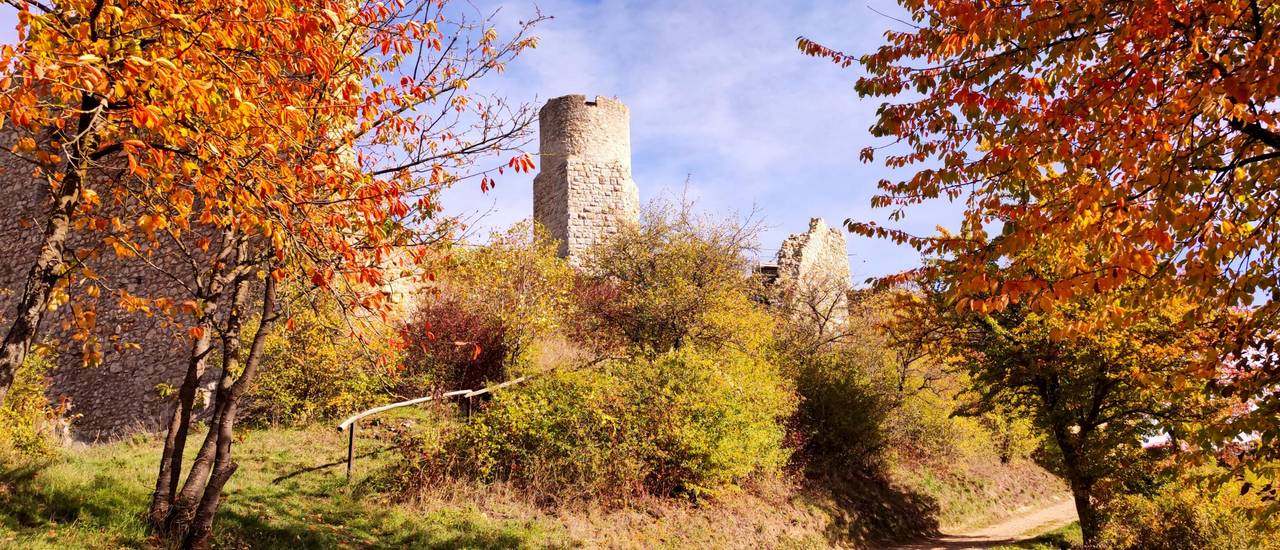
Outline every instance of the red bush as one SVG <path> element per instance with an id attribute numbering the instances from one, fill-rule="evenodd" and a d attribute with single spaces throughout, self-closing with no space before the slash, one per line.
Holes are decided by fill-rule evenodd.
<path id="1" fill-rule="evenodd" d="M 420 393 L 430 390 L 478 389 L 489 382 L 502 379 L 504 375 L 504 363 L 508 350 L 504 343 L 505 331 L 500 321 L 478 312 L 470 310 L 457 300 L 448 296 L 440 296 L 422 305 L 401 329 L 401 338 L 405 347 L 403 365 L 408 383 L 424 386 L 416 389 Z"/>

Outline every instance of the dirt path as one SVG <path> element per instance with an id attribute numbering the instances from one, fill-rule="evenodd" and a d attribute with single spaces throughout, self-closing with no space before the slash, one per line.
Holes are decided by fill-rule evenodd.
<path id="1" fill-rule="evenodd" d="M 940 536 L 929 541 L 896 547 L 892 550 L 947 550 L 982 549 L 1011 544 L 1028 539 L 1076 521 L 1077 515 L 1073 502 L 1068 498 L 1040 508 L 1029 510 L 997 524 L 982 528 L 960 532 L 944 533 Z"/>

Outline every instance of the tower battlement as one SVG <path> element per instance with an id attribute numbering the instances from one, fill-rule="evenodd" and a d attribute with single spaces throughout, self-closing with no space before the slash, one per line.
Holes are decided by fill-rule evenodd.
<path id="1" fill-rule="evenodd" d="M 619 100 L 597 96 L 593 101 L 582 95 L 568 95 L 549 100 L 539 112 L 540 138 L 540 171 L 534 181 L 534 219 L 560 242 L 559 254 L 576 263 L 576 257 L 598 241 L 616 232 L 623 222 L 637 222 L 639 214 L 639 193 L 631 174 L 629 109 Z"/>

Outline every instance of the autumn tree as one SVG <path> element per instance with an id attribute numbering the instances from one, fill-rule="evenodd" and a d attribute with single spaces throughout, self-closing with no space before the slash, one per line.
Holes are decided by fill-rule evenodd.
<path id="1" fill-rule="evenodd" d="M 1012 412 L 1031 419 L 1048 441 L 1047 465 L 1065 478 L 1071 488 L 1087 546 L 1095 543 L 1101 524 L 1099 508 L 1141 458 L 1142 444 L 1154 437 L 1172 437 L 1175 450 L 1188 437 L 1184 427 L 1203 419 L 1208 409 L 1204 391 L 1209 381 L 1197 376 L 1204 333 L 1183 323 L 1184 313 L 1191 307 L 1183 300 L 1171 299 L 1157 309 L 1148 309 L 1141 319 L 1099 326 L 1091 324 L 1097 310 L 1105 306 L 1097 296 L 1082 296 L 1041 310 L 1021 302 L 993 311 L 978 311 L 958 306 L 947 286 L 955 282 L 940 276 L 927 282 L 914 305 L 896 321 L 906 332 L 927 330 L 938 335 L 941 345 L 968 373 L 974 392 L 962 413 Z M 1051 254 L 1042 250 L 1037 265 L 1052 266 L 1061 247 L 1054 247 Z M 996 266 L 990 267 L 993 277 L 1001 276 Z"/>
<path id="2" fill-rule="evenodd" d="M 484 165 L 480 161 L 513 149 L 524 141 L 533 111 L 527 107 L 509 108 L 498 99 L 467 94 L 468 82 L 502 70 L 506 62 L 534 43 L 524 35 L 533 22 L 522 24 L 512 36 L 502 42 L 487 19 L 471 23 L 442 3 L 423 1 L 392 9 L 372 4 L 345 13 L 348 18 L 313 41 L 331 64 L 315 80 L 326 85 L 312 100 L 325 108 L 312 111 L 305 132 L 289 136 L 297 146 L 285 160 L 289 166 L 310 166 L 315 171 L 298 180 L 257 173 L 248 183 L 264 201 L 241 198 L 234 212 L 261 225 L 235 242 L 244 249 L 231 253 L 234 261 L 214 263 L 245 271 L 227 290 L 228 312 L 212 327 L 221 340 L 222 359 L 211 427 L 179 492 L 172 472 L 180 470 L 182 438 L 176 438 L 166 461 L 172 475 L 159 477 L 151 517 L 158 529 L 173 536 L 182 533 L 187 545 L 199 547 L 207 540 L 223 486 L 236 467 L 230 453 L 237 407 L 260 365 L 263 340 L 280 317 L 274 289 L 278 281 L 308 281 L 366 317 L 379 315 L 388 308 L 388 282 L 407 273 L 425 276 L 420 263 L 431 249 L 447 240 L 454 224 L 439 212 L 438 192 L 464 178 L 474 178 L 483 190 L 493 185 L 490 174 L 504 169 L 495 159 Z M 261 304 L 254 332 L 242 342 L 240 331 L 248 304 Z M 505 166 L 526 172 L 533 166 L 527 155 L 517 152 Z M 192 408 L 183 400 L 178 412 Z M 280 193 L 289 200 L 269 200 Z M 170 433 L 184 429 L 174 422 Z"/>
<path id="3" fill-rule="evenodd" d="M 996 2 L 903 0 L 902 26 L 887 32 L 883 47 L 856 58 L 802 37 L 800 49 L 845 66 L 858 62 L 866 71 L 855 86 L 861 97 L 885 97 L 871 131 L 887 143 L 862 151 L 864 161 L 883 154 L 885 165 L 906 170 L 906 176 L 882 181 L 874 205 L 889 208 L 897 221 L 927 200 L 964 200 L 964 216 L 959 231 L 935 236 L 907 234 L 895 228 L 860 222 L 849 224 L 853 231 L 909 243 L 942 262 L 958 283 L 950 287 L 960 307 L 983 314 L 1014 306 L 1041 313 L 1084 296 L 1099 295 L 1093 315 L 1131 323 L 1172 295 L 1185 292 L 1194 319 L 1221 319 L 1224 308 L 1247 307 L 1249 314 L 1222 326 L 1216 354 L 1205 354 L 1204 376 L 1226 379 L 1234 394 L 1256 399 L 1255 405 L 1275 401 L 1276 368 L 1273 361 L 1250 362 L 1232 370 L 1220 369 L 1224 359 L 1241 356 L 1276 333 L 1280 291 L 1280 128 L 1276 109 L 1280 102 L 1280 6 L 1265 2 Z M 1047 241 L 1080 243 L 1081 247 L 1064 251 L 1061 269 L 1044 270 L 1025 251 Z M 1270 441 L 1280 428 L 1272 419 L 1250 423 Z M 1209 446 L 1236 435 L 1225 427 L 1206 436 Z M 990 276 L 993 264 L 1003 276 Z"/>
<path id="4" fill-rule="evenodd" d="M 30 164 L 34 183 L 48 187 L 51 207 L 42 223 L 44 233 L 34 258 L 14 260 L 32 263 L 0 353 L 0 400 L 29 350 L 56 290 L 68 286 L 68 277 L 82 260 L 66 251 L 69 234 L 76 229 L 108 230 L 110 219 L 92 215 L 102 201 L 118 200 L 115 185 L 122 169 L 135 174 L 180 173 L 179 151 L 195 156 L 220 151 L 216 134 L 238 128 L 243 120 L 241 100 L 253 101 L 252 90 L 242 89 L 234 102 L 211 99 L 220 96 L 229 98 L 238 74 L 224 69 L 222 45 L 241 42 L 251 29 L 234 25 L 214 31 L 219 35 L 193 41 L 185 14 L 164 2 L 136 2 L 130 15 L 116 3 L 72 1 L 49 6 L 28 2 L 12 2 L 19 10 L 18 45 L 5 45 L 0 54 L 4 75 L 0 85 L 0 111 L 11 135 L 9 152 Z M 200 69 L 183 71 L 173 60 L 181 58 L 184 67 Z M 205 8 L 194 4 L 191 14 Z"/>
<path id="5" fill-rule="evenodd" d="M 95 289 L 90 263 L 103 251 L 142 264 L 177 284 L 179 295 L 134 296 L 121 292 L 121 305 L 160 313 L 189 328 L 192 354 L 170 420 L 149 518 L 154 528 L 190 547 L 205 547 L 223 487 L 236 468 L 230 452 L 237 407 L 261 360 L 261 342 L 281 315 L 275 288 L 284 283 L 304 282 L 336 295 L 345 306 L 375 315 L 386 308 L 388 278 L 407 272 L 450 230 L 436 200 L 441 189 L 469 177 L 488 190 L 501 163 L 479 164 L 480 159 L 511 150 L 510 170 L 530 170 L 530 157 L 515 150 L 525 138 L 532 110 L 468 92 L 470 81 L 502 70 L 507 62 L 534 42 L 525 35 L 529 21 L 504 41 L 484 16 L 474 20 L 443 2 L 382 3 L 304 2 L 101 2 L 21 3 L 19 47 L 4 49 L 4 61 L 11 71 L 0 96 L 6 114 L 22 135 L 15 148 L 48 185 L 55 206 L 5 347 L 4 366 L 20 364 L 55 288 L 77 275 Z M 183 456 L 197 385 L 210 354 L 219 347 L 222 355 L 209 432 L 182 486 Z M 93 232 L 101 244 L 70 262 L 63 248 L 71 231 Z M 242 342 L 241 325 L 258 310 L 255 332 Z"/>

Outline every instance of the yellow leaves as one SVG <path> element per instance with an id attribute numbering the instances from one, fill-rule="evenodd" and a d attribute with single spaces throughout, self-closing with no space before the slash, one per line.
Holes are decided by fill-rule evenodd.
<path id="1" fill-rule="evenodd" d="M 131 112 L 131 120 L 134 125 L 140 128 L 155 129 L 159 127 L 163 122 L 161 116 L 162 110 L 152 105 L 135 107 Z"/>
<path id="2" fill-rule="evenodd" d="M 90 207 L 94 207 L 100 204 L 100 198 L 97 192 L 91 188 L 86 188 L 82 191 L 81 198 L 83 203 Z"/>
<path id="3" fill-rule="evenodd" d="M 177 72 L 179 70 L 176 64 L 164 57 L 158 57 L 153 60 L 153 63 L 167 69 L 171 71 Z"/>
<path id="4" fill-rule="evenodd" d="M 63 305 L 69 302 L 70 297 L 64 286 L 59 285 L 53 288 L 50 293 L 47 305 L 48 311 L 55 311 Z"/>
<path id="5" fill-rule="evenodd" d="M 140 216 L 137 222 L 138 227 L 149 233 L 166 229 L 169 225 L 167 218 L 163 215 L 159 214 L 145 214 Z"/>
<path id="6" fill-rule="evenodd" d="M 337 13 L 330 9 L 326 8 L 321 10 L 322 14 L 327 18 L 331 25 L 335 28 L 341 27 L 341 21 Z"/>
<path id="7" fill-rule="evenodd" d="M 81 63 L 98 63 L 102 61 L 102 59 L 100 56 L 93 54 L 83 54 L 77 58 L 77 61 Z"/>
<path id="8" fill-rule="evenodd" d="M 144 298 L 133 295 L 124 290 L 120 290 L 119 293 L 118 303 L 123 310 L 130 313 L 143 313 L 150 317 L 152 313 L 150 305 L 150 301 Z"/>
<path id="9" fill-rule="evenodd" d="M 120 258 L 127 258 L 136 256 L 134 249 L 116 237 L 110 236 L 104 238 L 104 241 L 107 245 L 111 246 L 116 256 Z"/>

